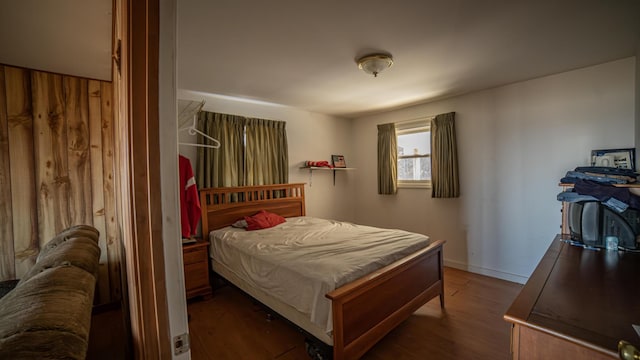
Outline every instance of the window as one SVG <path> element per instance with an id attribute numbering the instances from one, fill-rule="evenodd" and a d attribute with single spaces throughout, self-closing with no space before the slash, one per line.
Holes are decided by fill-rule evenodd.
<path id="1" fill-rule="evenodd" d="M 416 120 L 416 121 L 397 123 L 396 128 L 398 159 L 397 175 L 398 177 L 398 187 L 430 187 L 431 183 L 431 145 L 430 118 Z"/>

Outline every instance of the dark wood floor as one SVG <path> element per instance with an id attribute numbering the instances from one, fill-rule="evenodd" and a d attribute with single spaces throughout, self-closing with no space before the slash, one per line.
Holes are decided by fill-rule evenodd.
<path id="1" fill-rule="evenodd" d="M 87 360 L 105 360 L 120 359 L 125 360 L 132 357 L 127 356 L 128 343 L 127 345 L 128 333 L 126 330 L 125 319 L 121 307 L 117 305 L 112 304 L 95 311 L 92 316 L 90 332 L 86 357 Z"/>
<path id="2" fill-rule="evenodd" d="M 510 326 L 501 318 L 523 285 L 445 267 L 445 310 L 440 308 L 437 298 L 422 307 L 406 321 L 389 334 L 365 355 L 362 359 L 487 359 L 496 360 L 509 358 Z M 188 306 L 192 356 L 193 360 L 220 359 L 307 359 L 303 335 L 279 318 L 269 318 L 266 312 L 236 289 L 229 285 L 216 290 L 212 299 L 190 302 Z"/>

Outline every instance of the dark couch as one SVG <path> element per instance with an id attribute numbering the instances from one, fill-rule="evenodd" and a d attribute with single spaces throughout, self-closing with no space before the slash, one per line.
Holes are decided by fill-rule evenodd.
<path id="1" fill-rule="evenodd" d="M 66 229 L 45 244 L 38 256 L 35 264 L 19 282 L 14 282 L 15 288 L 7 291 L 5 281 L 5 295 L 0 298 L 0 359 L 84 359 L 87 351 L 94 292 L 96 282 L 100 252 L 98 242 L 99 232 L 91 226 L 79 225 Z"/>

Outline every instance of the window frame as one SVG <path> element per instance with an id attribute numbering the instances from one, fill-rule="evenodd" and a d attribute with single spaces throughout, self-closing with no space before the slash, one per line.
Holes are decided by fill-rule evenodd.
<path id="1" fill-rule="evenodd" d="M 399 136 L 416 133 L 427 132 L 431 137 L 431 121 L 434 117 L 427 117 L 408 121 L 399 122 L 395 124 L 396 128 L 396 142 L 399 143 Z M 431 179 L 427 180 L 403 180 L 399 179 L 399 171 L 397 175 L 397 188 L 422 188 L 429 189 L 432 187 L 432 183 Z M 427 158 L 431 161 L 431 148 L 429 154 L 417 156 L 415 155 L 406 155 L 402 156 L 398 155 L 397 162 L 398 167 L 400 159 L 417 158 Z"/>

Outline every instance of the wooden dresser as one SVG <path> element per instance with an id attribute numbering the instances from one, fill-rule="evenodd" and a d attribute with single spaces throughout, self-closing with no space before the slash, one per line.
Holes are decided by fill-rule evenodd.
<path id="1" fill-rule="evenodd" d="M 617 342 L 624 339 L 640 349 L 640 338 L 632 328 L 632 324 L 640 325 L 640 254 L 620 251 L 593 250 L 585 249 L 562 242 L 562 235 L 558 235 L 503 318 L 512 324 L 512 359 L 618 359 Z"/>
<path id="2" fill-rule="evenodd" d="M 183 245 L 183 253 L 184 271 L 186 294 L 187 300 L 197 296 L 202 296 L 206 298 L 212 296 L 212 289 L 209 281 L 208 242 L 201 239 L 199 239 L 194 243 Z"/>

